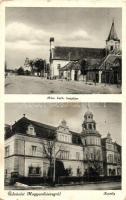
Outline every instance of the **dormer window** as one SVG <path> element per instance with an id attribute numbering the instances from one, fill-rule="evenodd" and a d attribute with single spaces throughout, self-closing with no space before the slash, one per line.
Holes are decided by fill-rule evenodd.
<path id="1" fill-rule="evenodd" d="M 33 124 L 29 125 L 27 130 L 27 134 L 32 135 L 36 135 L 35 130 L 33 125 L 31 125 Z"/>

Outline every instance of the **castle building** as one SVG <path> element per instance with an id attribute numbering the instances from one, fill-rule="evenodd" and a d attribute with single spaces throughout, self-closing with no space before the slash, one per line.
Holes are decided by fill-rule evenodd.
<path id="1" fill-rule="evenodd" d="M 63 77 L 67 79 L 67 78 L 71 80 L 82 80 L 82 66 L 80 65 L 80 61 L 85 61 L 85 70 L 86 80 L 89 81 L 95 81 L 100 83 L 102 82 L 113 83 L 117 83 L 121 78 L 121 57 L 120 44 L 120 40 L 117 35 L 115 28 L 115 25 L 113 20 L 110 31 L 106 40 L 106 46 L 103 48 L 88 48 L 82 47 L 84 48 L 78 47 L 54 46 L 54 38 L 50 38 L 50 61 L 51 77 L 54 78 L 61 78 Z M 78 62 L 80 66 L 78 68 Z"/>
<path id="2" fill-rule="evenodd" d="M 64 166 L 65 170 L 69 171 L 69 176 L 82 176 L 90 173 L 97 174 L 101 176 L 107 175 L 108 176 L 114 176 L 121 175 L 121 147 L 117 143 L 113 143 L 109 133 L 106 138 L 101 138 L 101 134 L 97 131 L 96 124 L 95 120 L 93 118 L 93 114 L 88 110 L 84 115 L 84 120 L 82 125 L 82 129 L 81 133 L 74 132 L 69 129 L 65 120 L 62 120 L 60 124 L 56 127 L 45 124 L 28 119 L 24 116 L 16 122 L 11 126 L 7 125 L 5 127 L 5 178 L 8 179 L 12 177 L 15 173 L 21 176 L 28 177 L 43 177 L 48 176 L 51 166 L 54 165 L 54 161 L 59 162 Z M 62 172 L 59 173 L 62 174 Z"/>

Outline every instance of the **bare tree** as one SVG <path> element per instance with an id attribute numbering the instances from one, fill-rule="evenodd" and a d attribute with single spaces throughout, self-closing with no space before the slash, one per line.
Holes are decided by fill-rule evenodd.
<path id="1" fill-rule="evenodd" d="M 52 170 L 50 171 L 54 173 L 51 174 L 51 177 L 53 177 L 53 184 L 55 184 L 55 176 L 56 160 L 58 155 L 62 149 L 62 143 L 59 147 L 58 144 L 56 147 L 56 141 L 55 139 L 53 140 L 47 140 L 43 141 L 43 151 L 45 155 L 49 161 L 49 168 Z"/>
<path id="2" fill-rule="evenodd" d="M 88 174 L 91 175 L 100 175 L 102 168 L 101 164 L 102 162 L 101 154 L 100 150 L 98 150 L 94 148 L 92 152 L 90 152 L 90 150 L 87 146 L 86 151 L 86 159 L 88 167 Z"/>

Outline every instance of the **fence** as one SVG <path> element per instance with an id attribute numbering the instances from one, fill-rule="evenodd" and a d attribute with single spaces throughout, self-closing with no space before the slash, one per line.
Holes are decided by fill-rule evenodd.
<path id="1" fill-rule="evenodd" d="M 56 177 L 56 179 L 55 184 L 60 185 L 71 184 L 69 185 L 74 184 L 83 184 L 89 182 L 96 182 L 109 181 L 107 182 L 116 181 L 121 181 L 121 176 L 102 176 L 104 177 L 98 176 L 82 176 L 78 177 L 74 176 L 63 176 L 59 177 Z M 29 185 L 29 186 L 36 185 L 52 185 L 52 181 L 53 182 L 51 177 L 19 177 L 17 178 L 11 178 L 10 180 L 10 184 L 12 185 L 16 183 L 17 182 L 18 182 Z"/>

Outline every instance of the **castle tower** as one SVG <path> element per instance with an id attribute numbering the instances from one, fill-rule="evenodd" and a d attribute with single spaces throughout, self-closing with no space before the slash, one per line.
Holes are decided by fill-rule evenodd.
<path id="1" fill-rule="evenodd" d="M 82 125 L 82 128 L 84 132 L 86 132 L 95 133 L 96 129 L 96 123 L 93 119 L 93 115 L 92 112 L 88 111 L 87 111 L 84 116 L 84 121 Z"/>
<path id="2" fill-rule="evenodd" d="M 120 48 L 120 40 L 117 35 L 115 28 L 114 20 L 113 20 L 110 31 L 108 37 L 106 41 L 106 49 L 108 53 L 111 52 L 115 50 L 119 50 Z"/>
<path id="3" fill-rule="evenodd" d="M 82 126 L 81 140 L 83 145 L 84 155 L 85 168 L 89 173 L 90 169 L 91 169 L 98 173 L 98 174 L 102 174 L 103 172 L 103 158 L 102 151 L 101 140 L 101 136 L 99 132 L 97 131 L 96 127 L 96 123 L 94 119 L 93 118 L 93 114 L 92 112 L 88 110 L 84 115 L 84 120 Z M 99 169 L 96 169 L 96 165 L 95 167 L 96 162 Z"/>

